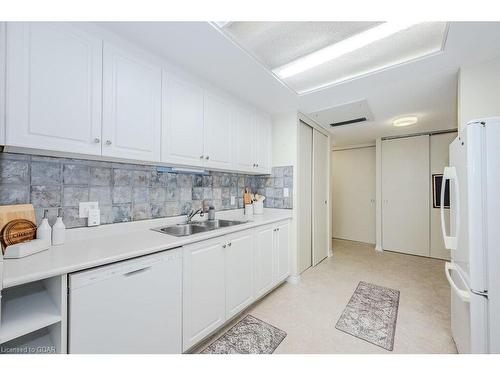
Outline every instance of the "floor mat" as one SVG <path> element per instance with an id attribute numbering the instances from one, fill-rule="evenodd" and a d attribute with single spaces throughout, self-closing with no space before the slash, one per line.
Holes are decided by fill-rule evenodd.
<path id="1" fill-rule="evenodd" d="M 361 281 L 357 287 L 336 325 L 337 329 L 391 351 L 393 350 L 394 340 L 398 310 L 400 291 L 368 283 Z"/>
<path id="2" fill-rule="evenodd" d="M 286 336 L 285 332 L 248 314 L 247 316 L 240 321 L 230 329 L 221 337 L 215 341 L 202 351 L 201 354 L 272 354 Z"/>

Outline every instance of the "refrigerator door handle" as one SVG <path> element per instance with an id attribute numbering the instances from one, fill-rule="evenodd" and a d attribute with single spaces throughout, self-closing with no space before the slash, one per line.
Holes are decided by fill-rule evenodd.
<path id="1" fill-rule="evenodd" d="M 445 167 L 444 169 L 441 187 L 441 197 L 440 195 L 441 202 L 440 209 L 441 225 L 444 242 L 447 249 L 453 250 L 457 250 L 457 238 L 459 229 L 460 215 L 460 203 L 459 186 L 455 167 Z M 455 189 L 456 197 L 455 201 L 456 201 L 455 225 L 456 231 L 455 236 L 448 236 L 446 232 L 445 224 L 444 211 L 444 200 L 446 184 L 447 180 L 453 181 Z"/>
<path id="2" fill-rule="evenodd" d="M 454 264 L 450 262 L 446 262 L 445 265 L 445 274 L 448 281 L 451 287 L 463 302 L 470 303 L 470 294 L 468 290 L 463 290 L 458 287 L 453 280 L 451 276 L 451 272 L 452 270 L 456 271 L 459 275 L 459 277 L 461 277 L 459 272 Z"/>

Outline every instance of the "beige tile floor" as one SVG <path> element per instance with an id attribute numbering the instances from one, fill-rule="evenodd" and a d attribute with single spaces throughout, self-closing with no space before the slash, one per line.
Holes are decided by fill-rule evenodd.
<path id="1" fill-rule="evenodd" d="M 378 253 L 370 245 L 340 240 L 333 240 L 334 255 L 316 266 L 304 272 L 298 285 L 286 283 L 252 306 L 201 346 L 200 350 L 221 335 L 246 314 L 250 314 L 287 332 L 287 336 L 274 353 L 381 353 L 456 353 L 456 349 L 451 337 L 450 324 L 450 290 L 444 274 L 444 261 L 389 252 Z M 360 280 L 400 290 L 400 301 L 393 352 L 388 351 L 335 329 L 335 325 Z"/>

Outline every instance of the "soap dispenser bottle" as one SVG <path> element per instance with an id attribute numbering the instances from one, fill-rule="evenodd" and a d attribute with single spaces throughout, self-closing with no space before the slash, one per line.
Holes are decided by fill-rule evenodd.
<path id="1" fill-rule="evenodd" d="M 52 229 L 52 245 L 60 245 L 64 243 L 65 241 L 65 234 L 66 228 L 62 218 L 62 209 L 60 208 L 59 207 L 58 216 L 54 225 Z"/>
<path id="2" fill-rule="evenodd" d="M 48 221 L 48 210 L 44 210 L 44 213 L 43 218 L 40 225 L 38 226 L 36 234 L 36 238 L 39 239 L 46 240 L 49 245 L 51 244 L 52 231 L 51 227 Z"/>

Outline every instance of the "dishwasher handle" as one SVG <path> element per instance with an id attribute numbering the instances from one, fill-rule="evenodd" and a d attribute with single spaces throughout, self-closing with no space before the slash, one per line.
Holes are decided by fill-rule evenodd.
<path id="1" fill-rule="evenodd" d="M 135 270 L 131 271 L 123 274 L 124 277 L 129 277 L 145 272 L 150 271 L 152 268 L 152 266 L 148 266 Z"/>

